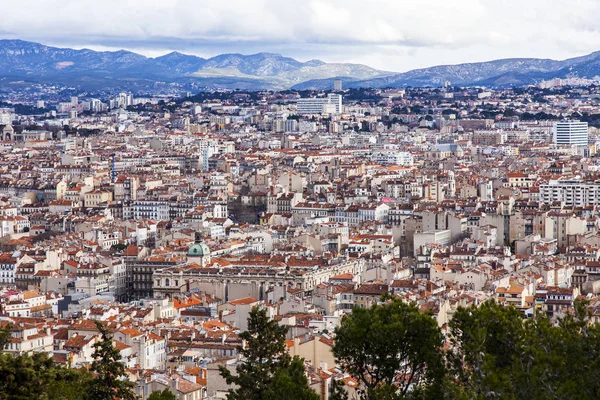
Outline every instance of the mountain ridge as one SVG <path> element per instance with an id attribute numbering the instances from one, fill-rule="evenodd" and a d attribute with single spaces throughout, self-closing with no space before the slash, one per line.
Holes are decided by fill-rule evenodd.
<path id="1" fill-rule="evenodd" d="M 175 81 L 192 79 L 204 82 L 207 78 L 202 75 L 217 75 L 219 82 L 232 85 L 239 81 L 253 80 L 258 88 L 272 88 L 285 89 L 298 82 L 294 73 L 303 71 L 305 79 L 322 78 L 324 74 L 331 77 L 356 72 L 353 78 L 364 79 L 390 74 L 367 66 L 356 67 L 350 64 L 328 64 L 320 60 L 311 60 L 303 62 L 279 54 L 264 52 L 247 55 L 236 53 L 219 54 L 209 59 L 174 51 L 158 57 L 150 58 L 127 50 L 111 51 L 96 51 L 85 48 L 80 50 L 49 46 L 34 42 L 20 40 L 0 39 L 0 76 L 21 77 L 41 80 L 48 79 L 75 80 L 83 77 L 103 79 L 130 79 Z M 334 71 L 323 72 L 326 65 Z M 314 75 L 310 75 L 314 68 Z"/>
<path id="2" fill-rule="evenodd" d="M 481 62 L 440 65 L 412 70 L 386 77 L 381 77 L 349 83 L 351 87 L 388 87 L 423 86 L 440 86 L 447 81 L 460 86 L 474 86 L 478 85 L 499 86 L 523 86 L 537 83 L 543 79 L 564 78 L 570 75 L 582 78 L 592 78 L 600 75 L 600 50 L 586 55 L 562 60 L 531 58 L 507 58 Z M 498 81 L 510 74 L 520 76 L 508 85 Z"/>
<path id="3" fill-rule="evenodd" d="M 591 78 L 600 75 L 600 51 L 564 60 L 533 58 L 510 58 L 479 62 L 440 65 L 397 73 L 379 70 L 361 64 L 343 63 L 327 63 L 320 60 L 301 61 L 275 53 L 264 52 L 253 54 L 227 53 L 208 58 L 204 58 L 175 51 L 153 58 L 127 50 L 101 51 L 55 47 L 17 39 L 0 39 L 0 78 L 21 78 L 39 82 L 72 82 L 82 85 L 101 84 L 107 86 L 114 80 L 114 86 L 121 82 L 193 82 L 201 87 L 215 89 L 222 88 L 226 89 L 243 88 L 249 90 L 272 89 L 331 89 L 335 78 L 342 78 L 345 88 L 397 88 L 411 86 L 440 86 L 449 81 L 452 85 L 465 86 L 481 85 L 495 87 L 520 86 L 535 84 L 542 80 L 572 76 Z"/>

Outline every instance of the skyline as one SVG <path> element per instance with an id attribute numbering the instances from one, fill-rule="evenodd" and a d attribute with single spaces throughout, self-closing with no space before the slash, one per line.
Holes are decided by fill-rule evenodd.
<path id="1" fill-rule="evenodd" d="M 498 399 L 599 399 L 600 383 L 593 372 L 600 363 L 600 32 L 595 20 L 600 1 L 517 0 L 372 0 L 254 0 L 219 2 L 200 0 L 2 0 L 4 17 L 0 26 L 0 399 L 93 400 L 189 400 L 480 399 L 491 394 Z"/>
<path id="2" fill-rule="evenodd" d="M 562 8 L 564 1 L 543 2 L 535 0 L 525 9 L 519 2 L 508 0 L 498 4 L 487 1 L 465 0 L 449 5 L 438 0 L 429 0 L 415 4 L 398 4 L 386 1 L 371 1 L 368 8 L 356 1 L 313 1 L 296 4 L 291 2 L 266 0 L 255 2 L 232 1 L 222 4 L 186 1 L 168 1 L 152 4 L 145 2 L 142 10 L 137 1 L 110 1 L 100 4 L 86 1 L 39 4 L 28 0 L 18 2 L 10 0 L 4 6 L 10 18 L 0 22 L 0 34 L 3 38 L 36 41 L 50 46 L 110 50 L 124 49 L 154 57 L 176 51 L 208 58 L 221 53 L 253 54 L 260 52 L 277 53 L 303 61 L 318 59 L 328 62 L 347 62 L 363 64 L 382 70 L 397 72 L 438 65 L 486 61 L 504 58 L 536 57 L 560 60 L 587 54 L 600 49 L 600 34 L 592 17 L 600 7 L 592 1 L 578 1 L 576 7 Z M 36 20 L 34 25 L 25 22 Z"/>

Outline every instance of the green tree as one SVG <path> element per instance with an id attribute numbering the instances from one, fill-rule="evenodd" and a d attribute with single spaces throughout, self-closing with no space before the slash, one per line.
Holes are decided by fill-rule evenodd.
<path id="1" fill-rule="evenodd" d="M 304 363 L 302 358 L 294 357 L 287 368 L 278 368 L 273 376 L 273 380 L 264 396 L 264 400 L 284 400 L 288 399 L 301 400 L 319 400 L 319 396 L 315 391 L 310 388 L 308 380 L 305 374 Z"/>
<path id="2" fill-rule="evenodd" d="M 85 369 L 78 369 L 62 367 L 58 367 L 55 374 L 50 380 L 49 385 L 46 391 L 48 399 L 65 400 L 84 400 L 87 398 L 89 385 L 91 384 L 92 376 L 90 372 Z"/>
<path id="3" fill-rule="evenodd" d="M 110 249 L 120 252 L 124 251 L 127 247 L 127 245 L 123 243 L 119 243 L 112 245 Z"/>
<path id="4" fill-rule="evenodd" d="M 96 320 L 95 323 L 101 335 L 100 340 L 94 344 L 93 362 L 91 366 L 91 370 L 95 375 L 90 384 L 87 400 L 106 400 L 119 399 L 132 400 L 137 398 L 133 390 L 136 384 L 127 380 L 125 367 L 120 361 L 121 356 L 119 350 L 114 347 L 111 336 L 108 330 L 101 322 Z"/>
<path id="5" fill-rule="evenodd" d="M 8 344 L 9 340 L 11 336 L 12 328 L 12 324 L 8 323 L 6 323 L 0 327 L 0 353 L 5 349 Z"/>
<path id="6" fill-rule="evenodd" d="M 336 339 L 333 349 L 337 362 L 349 373 L 360 381 L 365 390 L 361 395 L 362 399 L 405 398 L 418 392 L 424 396 L 426 391 L 433 396 L 440 395 L 443 378 L 443 364 L 441 353 L 443 338 L 440 330 L 431 315 L 420 312 L 416 305 L 408 304 L 396 299 L 392 299 L 381 305 L 373 305 L 370 309 L 354 308 L 351 314 L 345 315 L 336 331 Z"/>
<path id="7" fill-rule="evenodd" d="M 512 369 L 516 371 L 514 378 L 516 396 L 526 395 L 533 399 L 559 398 L 564 399 L 595 399 L 600 397 L 600 326 L 596 324 L 589 324 L 590 313 L 587 307 L 587 302 L 575 301 L 573 312 L 566 315 L 554 323 L 545 317 L 538 318 L 525 322 L 525 328 L 527 335 L 522 356 L 514 359 L 517 367 Z"/>
<path id="8" fill-rule="evenodd" d="M 245 342 L 245 346 L 238 347 L 238 351 L 245 360 L 237 366 L 235 375 L 224 366 L 220 366 L 220 372 L 228 384 L 237 386 L 228 393 L 228 400 L 271 400 L 291 398 L 306 399 L 318 399 L 318 397 L 310 397 L 310 392 L 315 393 L 308 387 L 308 383 L 304 375 L 303 360 L 295 358 L 293 360 L 286 350 L 285 338 L 288 330 L 288 326 L 281 326 L 275 321 L 269 318 L 265 309 L 255 307 L 250 313 L 248 321 L 248 330 L 240 334 L 241 339 Z M 284 397 L 287 393 L 292 393 L 292 397 Z"/>
<path id="9" fill-rule="evenodd" d="M 165 390 L 161 391 L 152 392 L 148 398 L 148 400 L 177 400 L 177 397 L 168 389 L 163 389 Z"/>
<path id="10" fill-rule="evenodd" d="M 521 313 L 513 307 L 505 307 L 489 300 L 478 307 L 459 308 L 449 324 L 449 337 L 452 350 L 446 355 L 449 364 L 448 389 L 454 390 L 453 398 L 478 399 L 596 399 L 600 397 L 600 325 L 589 323 L 590 313 L 585 302 L 575 301 L 573 311 L 554 321 L 543 315 L 529 320 L 524 320 Z"/>
<path id="11" fill-rule="evenodd" d="M 47 388 L 49 378 L 53 373 L 52 369 L 55 366 L 51 359 L 41 354 L 36 354 L 32 356 L 14 356 L 10 354 L 2 354 L 0 357 L 0 399 L 23 400 L 42 398 Z"/>
<path id="12" fill-rule="evenodd" d="M 482 303 L 479 307 L 459 308 L 450 322 L 449 327 L 450 332 L 449 339 L 452 350 L 448 353 L 447 357 L 449 368 L 468 394 L 474 398 L 486 397 L 497 398 L 511 398 L 512 390 L 510 383 L 510 372 L 514 357 L 519 355 L 523 350 L 523 345 L 524 332 L 521 313 L 513 307 L 504 307 L 492 301 Z"/>
<path id="13" fill-rule="evenodd" d="M 344 381 L 340 380 L 333 379 L 330 386 L 329 391 L 329 400 L 349 400 L 349 395 L 345 388 Z"/>
<path id="14" fill-rule="evenodd" d="M 57 366 L 51 358 L 42 353 L 37 353 L 32 356 L 26 355 L 15 355 L 5 353 L 0 355 L 0 400 L 27 400 L 32 399 L 55 400 L 81 400 L 85 398 L 86 388 L 89 382 L 89 376 L 88 372 Z"/>

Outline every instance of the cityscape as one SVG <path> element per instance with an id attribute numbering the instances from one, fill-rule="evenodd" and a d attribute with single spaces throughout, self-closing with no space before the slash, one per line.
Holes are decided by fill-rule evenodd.
<path id="1" fill-rule="evenodd" d="M 297 57 L 301 44 L 289 44 L 293 58 L 265 51 L 251 54 L 218 51 L 208 54 L 174 46 L 164 55 L 137 53 L 140 43 L 120 51 L 100 41 L 90 49 L 69 47 L 52 35 L 46 45 L 25 34 L 0 40 L 0 344 L 0 399 L 286 400 L 515 399 L 593 399 L 599 397 L 600 326 L 600 52 L 556 53 L 556 57 L 472 59 L 422 68 L 345 63 L 336 58 Z"/>

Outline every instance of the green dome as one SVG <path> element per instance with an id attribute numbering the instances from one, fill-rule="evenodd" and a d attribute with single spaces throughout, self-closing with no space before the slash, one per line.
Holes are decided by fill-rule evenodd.
<path id="1" fill-rule="evenodd" d="M 210 255 L 210 251 L 207 245 L 203 242 L 201 238 L 197 235 L 195 243 L 191 245 L 188 251 L 188 256 L 191 257 L 202 257 L 208 255 Z"/>

